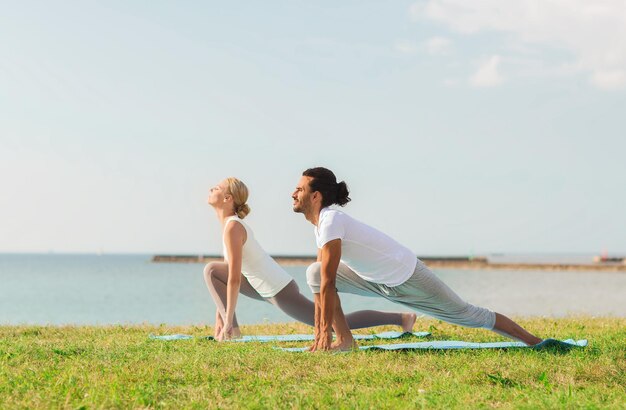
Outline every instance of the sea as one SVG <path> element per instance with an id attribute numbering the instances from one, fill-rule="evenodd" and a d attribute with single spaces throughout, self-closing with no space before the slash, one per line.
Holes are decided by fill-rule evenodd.
<path id="1" fill-rule="evenodd" d="M 123 324 L 212 325 L 215 317 L 215 306 L 203 280 L 203 265 L 192 263 L 152 263 L 150 255 L 0 254 L 0 325 L 112 325 Z M 471 303 L 511 316 L 522 317 L 538 316 L 555 318 L 574 315 L 626 317 L 626 272 L 575 271 L 501 270 L 473 270 L 435 269 L 435 273 L 463 298 Z M 271 304 L 241 296 L 237 308 L 239 324 L 284 323 L 294 321 Z M 375 309 L 389 311 L 410 311 L 383 299 L 341 294 L 342 303 L 345 313 L 363 309 Z M 294 277 L 304 295 L 313 298 L 305 280 L 305 266 L 285 266 L 286 270 Z M 547 256 L 495 255 L 501 261 L 543 261 L 557 259 Z"/>

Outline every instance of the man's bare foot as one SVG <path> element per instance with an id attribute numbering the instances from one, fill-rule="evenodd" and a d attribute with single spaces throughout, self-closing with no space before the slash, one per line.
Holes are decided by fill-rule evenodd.
<path id="1" fill-rule="evenodd" d="M 415 323 L 418 316 L 414 313 L 402 313 L 402 328 L 404 332 L 412 332 Z"/>
<path id="2" fill-rule="evenodd" d="M 358 349 L 358 345 L 354 339 L 351 339 L 351 341 L 346 340 L 342 341 L 336 341 L 331 344 L 331 350 L 334 351 L 349 351 Z"/>

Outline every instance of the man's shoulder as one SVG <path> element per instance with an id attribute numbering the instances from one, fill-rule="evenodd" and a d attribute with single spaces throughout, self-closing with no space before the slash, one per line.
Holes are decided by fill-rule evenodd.
<path id="1" fill-rule="evenodd" d="M 320 221 L 324 223 L 329 224 L 343 221 L 350 217 L 346 214 L 340 210 L 329 208 L 325 208 L 322 212 L 320 216 Z"/>

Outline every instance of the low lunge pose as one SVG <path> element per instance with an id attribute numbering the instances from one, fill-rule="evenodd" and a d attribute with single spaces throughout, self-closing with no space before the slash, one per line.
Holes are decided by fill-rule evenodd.
<path id="1" fill-rule="evenodd" d="M 251 211 L 247 205 L 248 191 L 244 183 L 235 178 L 228 178 L 211 189 L 207 201 L 215 210 L 223 228 L 224 262 L 212 262 L 206 265 L 204 272 L 205 281 L 216 305 L 216 316 L 215 337 L 219 340 L 241 337 L 235 313 L 239 292 L 249 297 L 270 302 L 291 317 L 312 326 L 314 325 L 314 303 L 301 294 L 296 283 L 290 275 L 264 251 L 254 237 L 252 230 L 242 220 Z M 415 313 L 388 313 L 369 310 L 355 312 L 346 316 L 347 326 L 354 329 L 388 324 L 402 326 L 404 331 L 411 331 L 416 318 Z"/>
<path id="2" fill-rule="evenodd" d="M 310 350 L 351 349 L 354 345 L 354 340 L 343 315 L 337 291 L 367 296 L 379 296 L 447 322 L 464 326 L 489 329 L 511 338 L 520 340 L 529 345 L 533 345 L 542 341 L 505 316 L 465 302 L 435 275 L 407 248 L 385 234 L 355 219 L 340 211 L 328 208 L 334 204 L 343 206 L 350 201 L 348 189 L 345 182 L 338 183 L 333 172 L 325 168 L 320 167 L 308 169 L 304 172 L 292 196 L 293 210 L 304 214 L 305 218 L 315 226 L 315 235 L 318 251 L 318 261 L 307 268 L 307 281 L 314 294 L 316 339 Z M 331 345 L 331 329 L 336 332 L 337 340 Z"/>

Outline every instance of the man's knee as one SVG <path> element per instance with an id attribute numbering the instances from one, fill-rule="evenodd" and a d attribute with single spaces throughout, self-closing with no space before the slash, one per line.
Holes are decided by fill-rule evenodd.
<path id="1" fill-rule="evenodd" d="M 308 267 L 306 271 L 307 284 L 308 284 L 310 288 L 313 293 L 320 293 L 321 277 L 321 262 L 315 262 Z"/>
<path id="2" fill-rule="evenodd" d="M 473 328 L 483 328 L 492 330 L 495 324 L 495 320 L 496 318 L 495 313 L 485 308 L 479 307 L 466 302 L 464 307 L 457 310 L 447 312 L 451 317 L 450 322 L 463 326 Z"/>

